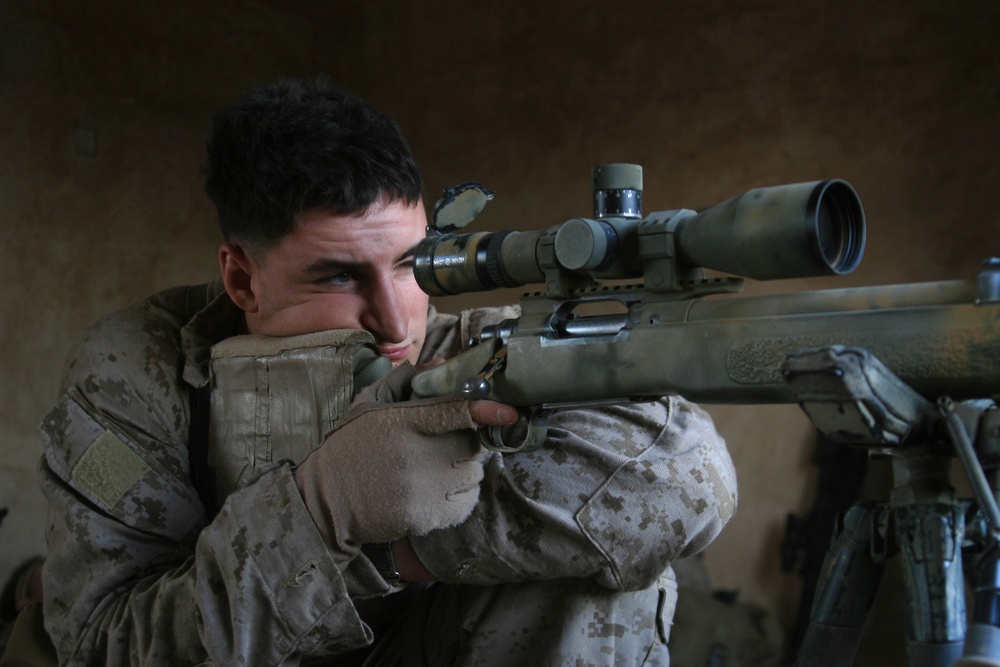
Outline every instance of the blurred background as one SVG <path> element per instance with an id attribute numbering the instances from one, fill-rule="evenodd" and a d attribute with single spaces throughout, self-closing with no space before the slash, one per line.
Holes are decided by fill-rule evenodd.
<path id="1" fill-rule="evenodd" d="M 430 205 L 447 185 L 480 180 L 497 194 L 473 229 L 540 228 L 591 213 L 590 168 L 606 161 L 644 165 L 644 210 L 703 208 L 758 186 L 840 177 L 856 186 L 866 209 L 869 233 L 866 257 L 852 276 L 749 285 L 749 293 L 972 277 L 986 257 L 1000 253 L 1000 5 L 989 0 L 846 0 L 752 0 L 478 3 L 451 0 L 312 2 L 308 0 L 133 1 L 0 0 L 0 418 L 0 507 L 9 510 L 0 527 L 0 578 L 44 550 L 45 502 L 34 479 L 40 446 L 36 425 L 54 402 L 63 358 L 84 327 L 101 315 L 172 285 L 205 281 L 215 274 L 218 233 L 200 174 L 210 114 L 247 88 L 283 75 L 326 75 L 359 93 L 399 120 L 422 166 Z M 788 513 L 803 514 L 817 503 L 820 486 L 812 426 L 795 406 L 711 407 L 741 475 L 738 516 L 704 555 L 712 584 L 770 613 L 789 636 L 794 631 L 803 577 L 781 568 L 780 550 Z M 441 299 L 442 310 L 517 300 L 515 291 Z M 890 644 L 900 619 L 891 602 L 873 645 Z"/>

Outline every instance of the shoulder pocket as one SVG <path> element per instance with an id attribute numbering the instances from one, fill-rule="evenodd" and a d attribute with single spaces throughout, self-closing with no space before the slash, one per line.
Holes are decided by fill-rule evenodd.
<path id="1" fill-rule="evenodd" d="M 189 533 L 204 514 L 201 502 L 187 480 L 169 472 L 137 442 L 105 417 L 87 409 L 87 399 L 76 389 L 70 389 L 44 419 L 41 426 L 45 448 L 46 461 L 51 469 L 90 502 L 129 526 L 177 540 Z"/>

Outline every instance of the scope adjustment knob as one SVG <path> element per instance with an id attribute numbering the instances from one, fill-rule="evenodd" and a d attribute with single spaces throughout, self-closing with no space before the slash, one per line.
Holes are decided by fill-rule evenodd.
<path id="1" fill-rule="evenodd" d="M 561 267 L 574 271 L 587 271 L 597 269 L 606 263 L 609 250 L 609 234 L 614 234 L 613 229 L 605 223 L 585 218 L 576 218 L 563 223 L 558 229 L 554 243 L 555 258 Z"/>

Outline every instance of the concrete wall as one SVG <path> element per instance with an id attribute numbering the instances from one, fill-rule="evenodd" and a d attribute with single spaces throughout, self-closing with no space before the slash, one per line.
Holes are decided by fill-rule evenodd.
<path id="1" fill-rule="evenodd" d="M 62 359 L 80 330 L 99 315 L 174 283 L 201 281 L 213 275 L 218 235 L 198 177 L 210 112 L 250 85 L 284 74 L 330 74 L 398 118 L 421 161 L 431 202 L 443 186 L 480 179 L 498 194 L 478 228 L 537 228 L 590 212 L 589 171 L 594 163 L 626 161 L 645 165 L 645 210 L 704 207 L 757 186 L 833 177 L 849 179 L 862 195 L 869 221 L 868 254 L 857 273 L 839 280 L 814 279 L 749 287 L 752 292 L 971 277 L 986 255 L 999 253 L 1000 55 L 996 42 L 1000 10 L 989 2 L 864 1 L 602 2 L 463 3 L 451 1 L 338 3 L 284 2 L 92 2 L 0 0 L 0 350 L 0 414 L 5 425 L 0 443 L 0 506 L 11 510 L 1 529 L 0 576 L 29 555 L 43 551 L 44 502 L 32 478 L 40 447 L 35 427 L 54 399 Z M 798 577 L 779 572 L 777 550 L 786 514 L 811 505 L 815 481 L 810 424 L 794 407 L 712 408 L 741 472 L 739 516 L 706 554 L 714 583 L 770 608 L 789 626 L 799 594 Z M 512 300 L 515 293 L 476 297 L 481 301 Z M 440 305 L 454 309 L 475 301 L 453 298 Z"/>

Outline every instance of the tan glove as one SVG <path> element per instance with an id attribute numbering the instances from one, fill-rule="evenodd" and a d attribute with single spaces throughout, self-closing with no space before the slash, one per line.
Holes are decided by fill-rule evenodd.
<path id="1" fill-rule="evenodd" d="M 294 478 L 312 517 L 329 545 L 349 560 L 356 556 L 362 543 L 389 542 L 407 535 L 423 535 L 433 530 L 459 524 L 468 517 L 478 500 L 479 484 L 483 477 L 483 452 L 475 436 L 476 423 L 471 419 L 467 402 L 460 399 L 390 402 L 403 396 L 415 370 L 404 364 L 361 393 L 337 429 L 298 467 Z"/>

